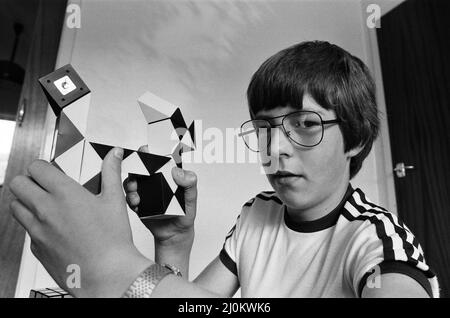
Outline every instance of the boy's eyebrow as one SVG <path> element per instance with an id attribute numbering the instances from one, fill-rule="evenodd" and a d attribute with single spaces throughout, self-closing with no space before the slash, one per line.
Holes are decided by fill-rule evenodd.
<path id="1" fill-rule="evenodd" d="M 257 115 L 253 118 L 256 119 L 269 119 L 274 118 L 266 115 Z"/>
<path id="2" fill-rule="evenodd" d="M 315 112 L 319 114 L 323 117 L 327 116 L 326 115 L 323 111 L 316 109 L 304 108 L 300 110 L 297 110 L 287 113 L 288 114 L 299 111 L 310 111 Z M 253 118 L 256 119 L 263 119 L 267 120 L 271 119 L 275 117 L 282 117 L 280 116 L 275 116 L 261 115 L 257 115 Z"/>
<path id="3" fill-rule="evenodd" d="M 315 112 L 319 114 L 323 117 L 327 115 L 321 110 L 317 109 L 315 109 L 303 108 L 302 110 L 306 111 L 310 111 Z"/>

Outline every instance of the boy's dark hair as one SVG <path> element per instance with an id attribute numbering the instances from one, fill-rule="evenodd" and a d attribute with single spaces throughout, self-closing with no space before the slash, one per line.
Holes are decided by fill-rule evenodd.
<path id="1" fill-rule="evenodd" d="M 250 115 L 253 119 L 256 113 L 262 110 L 269 110 L 281 106 L 288 106 L 302 108 L 303 95 L 307 93 L 313 97 L 316 102 L 324 108 L 334 110 L 337 116 L 342 121 L 339 125 L 344 137 L 345 152 L 362 145 L 362 150 L 350 161 L 350 178 L 354 177 L 361 168 L 363 162 L 371 150 L 372 145 L 378 134 L 379 122 L 375 93 L 375 85 L 368 69 L 362 61 L 336 45 L 321 41 L 311 41 L 300 43 L 278 52 L 263 63 L 253 76 L 248 88 L 247 93 Z"/>

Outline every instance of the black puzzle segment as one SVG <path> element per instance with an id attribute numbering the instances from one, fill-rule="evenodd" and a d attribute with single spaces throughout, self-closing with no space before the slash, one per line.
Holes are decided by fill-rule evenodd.
<path id="1" fill-rule="evenodd" d="M 182 143 L 186 146 L 186 150 L 184 152 L 194 151 L 195 149 L 195 144 L 193 139 L 190 133 L 191 132 L 187 130 L 183 137 L 182 136 L 181 143 Z"/>
<path id="2" fill-rule="evenodd" d="M 103 160 L 111 149 L 115 147 L 114 146 L 103 144 L 96 143 L 90 142 L 90 144 L 102 160 Z M 128 149 L 123 149 L 124 151 L 123 159 L 125 159 L 129 156 L 134 152 L 136 151 Z"/>
<path id="3" fill-rule="evenodd" d="M 165 179 L 162 173 L 157 173 L 150 176 L 145 176 L 133 174 L 129 174 L 129 178 L 137 181 L 137 191 L 140 198 L 140 202 L 137 213 L 140 218 L 146 218 L 164 214 L 174 194 L 173 193 L 169 185 Z"/>
<path id="4" fill-rule="evenodd" d="M 83 184 L 83 188 L 84 187 L 88 190 L 95 195 L 100 194 L 101 190 L 101 172 L 100 172 L 90 179 L 90 180 Z"/>
<path id="5" fill-rule="evenodd" d="M 175 196 L 178 202 L 184 213 L 186 213 L 185 205 L 184 188 L 180 187 L 179 186 L 175 192 Z"/>
<path id="6" fill-rule="evenodd" d="M 196 148 L 195 132 L 195 121 L 192 121 L 192 122 L 188 129 L 194 145 Z"/>
<path id="7" fill-rule="evenodd" d="M 39 79 L 39 82 L 50 105 L 56 116 L 59 116 L 62 109 L 90 92 L 90 90 L 70 64 L 68 64 Z"/>
<path id="8" fill-rule="evenodd" d="M 161 156 L 154 154 L 141 152 L 137 152 L 137 153 L 141 160 L 144 165 L 150 174 L 154 173 L 171 160 L 171 158 L 166 156 Z"/>
<path id="9" fill-rule="evenodd" d="M 131 155 L 132 153 L 136 152 L 136 151 L 124 148 L 123 151 L 124 149 L 123 159 L 125 159 Z"/>
<path id="10" fill-rule="evenodd" d="M 106 157 L 107 153 L 113 148 L 113 146 L 102 144 L 94 143 L 90 142 L 90 144 L 102 160 Z"/>
<path id="11" fill-rule="evenodd" d="M 180 141 L 182 137 L 187 129 L 187 126 L 183 117 L 180 109 L 178 107 L 175 112 L 172 114 L 171 119 L 173 125 L 177 132 L 182 132 L 181 137 L 179 137 Z"/>
<path id="12" fill-rule="evenodd" d="M 79 131 L 74 125 L 68 117 L 62 111 L 58 118 L 57 123 L 57 138 L 55 147 L 54 158 L 56 158 L 76 144 L 84 139 L 83 135 Z"/>

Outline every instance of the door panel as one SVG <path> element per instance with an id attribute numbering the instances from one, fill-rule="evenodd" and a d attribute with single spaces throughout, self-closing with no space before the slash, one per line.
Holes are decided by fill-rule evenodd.
<path id="1" fill-rule="evenodd" d="M 429 1 L 411 0 L 403 3 L 381 18 L 381 28 L 377 30 L 390 135 L 393 161 L 394 165 L 402 163 L 413 168 L 404 170 L 404 176 L 395 176 L 395 187 L 399 215 L 416 235 L 424 249 L 426 260 L 437 274 L 442 289 L 441 296 L 449 298 L 450 277 L 450 131 L 447 127 L 450 123 L 450 63 L 448 59 L 450 55 L 450 44 L 448 40 L 450 35 L 450 3 L 446 1 Z"/>

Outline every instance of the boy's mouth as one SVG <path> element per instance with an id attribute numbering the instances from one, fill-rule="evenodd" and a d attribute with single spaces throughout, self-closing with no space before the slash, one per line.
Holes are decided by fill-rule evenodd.
<path id="1" fill-rule="evenodd" d="M 287 171 L 278 171 L 275 173 L 270 175 L 273 180 L 281 185 L 287 185 L 292 183 L 303 177 L 303 175 L 299 174 L 295 174 L 291 172 Z"/>
<path id="2" fill-rule="evenodd" d="M 275 177 L 282 177 L 295 176 L 299 177 L 303 175 L 293 173 L 288 171 L 282 170 L 277 171 L 276 173 L 272 174 L 271 175 Z"/>

